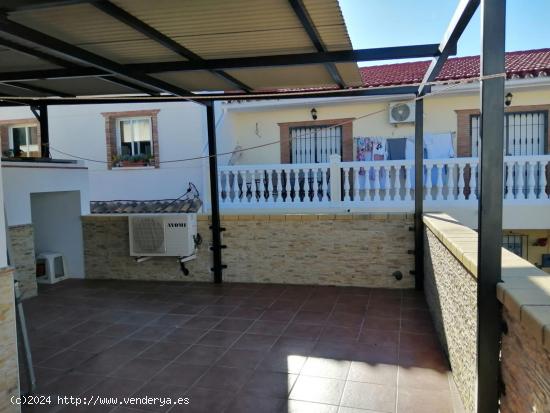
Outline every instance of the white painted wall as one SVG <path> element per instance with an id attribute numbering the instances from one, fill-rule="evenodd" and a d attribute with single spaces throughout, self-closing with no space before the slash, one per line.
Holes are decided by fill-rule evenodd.
<path id="1" fill-rule="evenodd" d="M 73 278 L 84 278 L 84 252 L 81 218 L 81 194 L 77 191 L 62 192 L 36 193 L 31 194 L 31 208 L 34 236 L 35 252 L 37 256 L 43 252 L 58 252 L 64 255 L 68 275 Z"/>
<path id="2" fill-rule="evenodd" d="M 90 200 L 114 200 L 119 199 L 138 200 L 175 198 L 186 192 L 189 182 L 194 182 L 202 196 L 204 194 L 203 169 L 208 160 L 199 160 L 161 164 L 165 161 L 190 158 L 207 154 L 206 112 L 202 105 L 187 102 L 161 103 L 151 103 L 57 106 L 50 106 L 49 111 L 50 140 L 52 158 L 70 159 L 70 156 L 56 152 L 55 149 L 76 156 L 101 161 L 97 162 L 83 161 L 89 169 Z M 118 112 L 151 109 L 159 109 L 158 121 L 160 168 L 123 168 L 108 170 L 105 163 L 107 159 L 106 149 L 105 120 L 101 113 L 106 112 Z M 34 116 L 26 107 L 0 108 L 0 120 L 29 118 Z"/>
<path id="3" fill-rule="evenodd" d="M 68 191 L 79 191 L 81 201 L 81 215 L 90 214 L 89 203 L 89 189 L 88 170 L 82 165 L 71 166 L 59 164 L 55 166 L 47 164 L 41 164 L 31 165 L 27 163 L 2 162 L 2 179 L 5 196 L 4 201 L 6 209 L 8 225 L 20 225 L 32 223 L 31 204 L 31 194 Z"/>

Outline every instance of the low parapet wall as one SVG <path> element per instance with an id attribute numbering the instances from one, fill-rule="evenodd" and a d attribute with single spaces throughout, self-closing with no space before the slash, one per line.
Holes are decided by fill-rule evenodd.
<path id="1" fill-rule="evenodd" d="M 454 378 L 467 412 L 474 412 L 476 407 L 477 379 L 477 233 L 444 214 L 428 214 L 424 216 L 425 230 L 425 290 L 428 303 L 442 344 L 449 357 Z M 503 306 L 503 317 L 507 330 L 502 336 L 501 367 L 504 392 L 501 396 L 500 413 L 527 413 L 549 411 L 550 401 L 550 275 L 535 267 L 527 261 L 504 249 L 502 253 L 502 283 L 498 284 L 497 295 Z"/>
<path id="2" fill-rule="evenodd" d="M 400 288 L 412 288 L 415 279 L 408 272 L 414 268 L 414 256 L 409 253 L 414 244 L 413 233 L 408 229 L 413 223 L 412 216 L 407 214 L 348 214 L 342 215 L 222 215 L 223 242 L 227 247 L 223 252 L 223 263 L 228 266 L 224 273 L 224 282 L 254 282 Z M 82 217 L 85 251 L 86 277 L 91 278 L 156 280 L 211 281 L 211 255 L 208 249 L 210 241 L 209 216 L 199 216 L 198 228 L 204 240 L 196 260 L 189 262 L 190 277 L 184 277 L 175 258 L 157 258 L 138 264 L 129 256 L 128 235 L 128 220 L 126 216 L 91 216 Z M 399 281 L 392 274 L 399 271 L 404 277 Z"/>

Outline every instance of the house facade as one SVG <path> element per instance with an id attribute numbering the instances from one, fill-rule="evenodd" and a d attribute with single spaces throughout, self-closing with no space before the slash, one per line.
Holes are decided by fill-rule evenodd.
<path id="1" fill-rule="evenodd" d="M 409 192 L 414 187 L 411 153 L 397 160 L 388 160 L 386 150 L 384 161 L 360 164 L 358 142 L 365 138 L 380 139 L 386 142 L 414 138 L 414 112 L 403 123 L 392 117 L 391 110 L 396 104 L 404 103 L 414 111 L 414 96 L 334 98 L 222 103 L 219 130 L 219 150 L 224 152 L 240 148 L 251 148 L 233 156 L 232 165 L 220 168 L 222 208 L 239 211 L 260 206 L 264 212 L 271 207 L 293 210 L 323 209 L 327 212 L 398 211 L 412 212 L 414 208 Z M 550 106 L 550 49 L 507 53 L 507 103 L 505 119 L 505 152 L 507 167 L 504 210 L 504 246 L 540 266 L 549 267 L 550 205 L 548 198 L 550 177 L 550 131 L 548 122 Z M 424 103 L 425 161 L 433 179 L 425 179 L 426 190 L 425 207 L 428 211 L 446 211 L 473 228 L 477 228 L 477 212 L 476 181 L 479 153 L 479 82 L 469 79 L 479 75 L 479 57 L 450 58 L 438 79 L 447 84 L 435 85 Z M 375 87 L 420 82 L 429 62 L 413 62 L 361 68 L 364 85 Z M 335 207 L 330 196 L 330 154 L 337 154 L 342 161 L 338 166 L 342 170 L 341 194 Z M 443 152 L 454 158 L 442 162 L 443 155 L 430 157 L 430 147 L 426 144 L 440 138 L 449 140 Z M 290 181 L 289 198 L 285 197 L 286 182 Z M 364 193 L 365 185 L 371 193 L 368 197 Z M 255 192 L 269 195 L 251 196 Z M 369 167 L 366 176 L 361 171 Z M 283 195 L 278 200 L 277 191 Z"/>
<path id="2" fill-rule="evenodd" d="M 208 154 L 207 146 L 205 114 L 200 105 L 184 102 L 183 103 L 124 104 L 53 106 L 49 108 L 49 144 L 51 157 L 55 159 L 75 159 L 83 162 L 89 172 L 90 201 L 128 200 L 159 200 L 176 198 L 186 191 L 190 181 L 203 193 L 206 163 L 200 159 L 181 162 L 177 161 Z M 27 107 L 13 107 L 0 110 L 0 131 L 3 156 L 7 158 L 14 157 L 35 157 L 41 143 L 38 122 Z"/>

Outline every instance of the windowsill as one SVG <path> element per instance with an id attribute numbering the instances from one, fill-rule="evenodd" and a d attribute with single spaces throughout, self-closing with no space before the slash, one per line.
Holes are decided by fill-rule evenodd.
<path id="1" fill-rule="evenodd" d="M 119 167 L 113 166 L 111 170 L 115 171 L 116 170 L 147 170 L 156 169 L 156 167 L 154 166 L 137 166 Z"/>

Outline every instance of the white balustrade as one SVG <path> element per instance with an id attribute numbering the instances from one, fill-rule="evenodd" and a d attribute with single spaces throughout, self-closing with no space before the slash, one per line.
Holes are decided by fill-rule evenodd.
<path id="1" fill-rule="evenodd" d="M 414 160 L 370 161 L 341 162 L 337 155 L 331 158 L 331 162 L 323 164 L 294 164 L 220 166 L 218 173 L 218 193 L 221 205 L 226 208 L 258 208 L 265 205 L 269 208 L 348 208 L 356 206 L 358 210 L 403 204 L 403 210 L 411 210 L 414 199 L 414 191 L 424 189 L 415 187 L 415 171 Z M 477 202 L 479 170 L 479 158 L 425 159 L 424 181 L 425 191 L 425 202 L 434 204 L 465 200 Z M 549 201 L 547 169 L 550 165 L 550 155 L 532 156 L 507 156 L 504 160 L 504 198 L 507 203 L 517 201 L 530 202 Z"/>
<path id="2" fill-rule="evenodd" d="M 350 200 L 350 167 L 345 167 L 341 169 L 343 169 L 344 177 L 344 199 L 342 199 L 346 202 L 349 202 Z"/>

